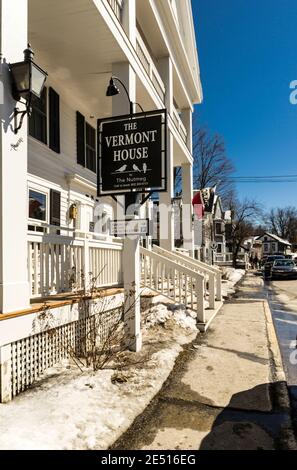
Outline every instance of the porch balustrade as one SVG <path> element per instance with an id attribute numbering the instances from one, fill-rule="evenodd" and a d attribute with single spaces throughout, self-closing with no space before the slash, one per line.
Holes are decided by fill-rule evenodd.
<path id="1" fill-rule="evenodd" d="M 97 240 L 94 238 L 80 237 L 75 237 L 74 234 L 68 236 L 34 232 L 29 232 L 28 237 L 28 275 L 32 297 L 42 297 L 62 292 L 78 291 L 84 289 L 87 291 L 93 288 L 122 285 L 122 243 L 118 241 L 114 242 L 106 240 Z"/>
<path id="2" fill-rule="evenodd" d="M 164 104 L 165 100 L 165 87 L 153 59 L 146 46 L 143 40 L 139 31 L 137 31 L 136 36 L 136 52 L 142 64 L 144 69 L 149 77 L 153 85 L 163 104 Z"/>
<path id="3" fill-rule="evenodd" d="M 122 23 L 123 5 L 123 0 L 107 0 L 108 4 L 109 4 L 120 23 Z"/>
<path id="4" fill-rule="evenodd" d="M 187 143 L 187 131 L 182 121 L 176 108 L 174 107 L 173 106 L 173 111 L 172 118 L 174 123 L 184 142 Z"/>

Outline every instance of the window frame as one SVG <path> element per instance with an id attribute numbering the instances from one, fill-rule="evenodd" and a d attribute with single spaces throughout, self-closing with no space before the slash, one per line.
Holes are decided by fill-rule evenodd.
<path id="1" fill-rule="evenodd" d="M 38 97 L 33 96 L 33 105 L 31 100 L 32 113 L 30 117 L 29 116 L 28 129 L 28 135 L 32 138 L 44 145 L 48 146 L 49 135 L 49 131 L 48 127 L 49 123 L 49 113 L 48 92 L 48 87 L 44 87 L 42 93 L 45 97 L 45 111 L 42 110 L 35 106 L 34 105 L 34 101 L 39 102 L 36 100 L 41 100 L 41 98 L 36 98 Z M 31 117 L 33 114 L 33 112 L 37 112 L 38 115 L 40 115 L 45 118 L 45 140 L 42 140 L 30 133 L 30 121 Z"/>
<path id="2" fill-rule="evenodd" d="M 97 175 L 97 129 L 90 124 L 86 119 L 85 115 L 84 115 L 78 110 L 76 110 L 76 143 L 77 147 L 76 156 L 76 163 L 81 167 Z M 94 152 L 94 168 L 91 166 L 89 156 L 89 152 Z M 94 138 L 93 142 L 90 141 L 90 130 L 93 134 Z"/>
<path id="3" fill-rule="evenodd" d="M 97 161 L 96 157 L 97 153 L 96 138 L 96 129 L 92 126 L 85 120 L 85 168 L 91 171 L 96 174 L 97 174 Z M 90 168 L 88 165 L 88 150 L 92 152 L 94 152 L 94 169 Z M 90 132 L 88 132 L 88 130 L 95 134 L 93 135 L 94 141 L 94 146 L 90 145 L 90 143 L 88 143 L 88 136 L 90 136 Z"/>
<path id="4" fill-rule="evenodd" d="M 34 222 L 35 226 L 40 224 L 41 226 L 44 224 L 49 224 L 49 191 L 46 189 L 40 189 L 40 187 L 31 184 L 28 186 L 27 199 L 27 211 L 28 225 L 32 225 Z M 40 194 L 45 196 L 46 198 L 46 203 L 45 220 L 42 220 L 29 217 L 29 207 L 30 195 L 30 191 L 33 191 Z"/>
<path id="5" fill-rule="evenodd" d="M 215 226 L 215 235 L 223 235 L 223 231 L 222 222 L 216 221 L 214 222 Z M 219 225 L 219 230 L 217 230 L 217 228 Z"/>

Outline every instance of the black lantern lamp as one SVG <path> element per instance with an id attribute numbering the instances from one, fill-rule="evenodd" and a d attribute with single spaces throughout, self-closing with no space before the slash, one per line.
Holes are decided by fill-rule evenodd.
<path id="1" fill-rule="evenodd" d="M 21 111 L 17 108 L 14 109 L 15 125 L 14 133 L 17 133 L 20 128 L 21 128 L 25 114 L 30 112 L 31 97 L 34 95 L 40 98 L 48 74 L 38 66 L 33 60 L 34 53 L 29 44 L 28 48 L 24 50 L 24 61 L 11 64 L 9 64 L 9 68 L 11 76 L 12 91 L 12 95 L 15 100 L 20 101 L 22 97 L 26 102 L 26 110 Z M 17 126 L 17 114 L 21 114 L 20 124 Z"/>
<path id="2" fill-rule="evenodd" d="M 134 111 L 134 104 L 138 105 L 142 111 L 143 113 L 144 111 L 142 107 L 139 103 L 135 103 L 131 101 L 129 94 L 126 87 L 122 81 L 117 77 L 116 76 L 112 76 L 109 83 L 109 86 L 107 87 L 106 96 L 111 97 L 120 94 L 120 92 L 119 88 L 115 85 L 114 80 L 118 81 L 122 86 L 124 89 L 126 94 L 129 101 L 130 111 L 130 115 L 132 115 Z"/>

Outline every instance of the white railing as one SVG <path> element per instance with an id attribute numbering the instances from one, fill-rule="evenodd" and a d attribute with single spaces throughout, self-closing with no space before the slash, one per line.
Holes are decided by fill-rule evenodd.
<path id="1" fill-rule="evenodd" d="M 108 4 L 109 4 L 120 23 L 122 23 L 123 5 L 123 0 L 107 0 Z"/>
<path id="2" fill-rule="evenodd" d="M 141 267 L 141 273 L 144 286 L 156 291 L 174 301 L 184 305 L 197 313 L 197 321 L 205 324 L 206 320 L 204 300 L 204 277 L 199 273 L 177 263 L 153 251 L 140 247 Z"/>
<path id="3" fill-rule="evenodd" d="M 184 125 L 176 108 L 173 105 L 173 111 L 172 118 L 174 123 L 184 142 L 187 143 L 187 131 Z"/>
<path id="4" fill-rule="evenodd" d="M 116 243 L 85 238 L 76 238 L 68 236 L 55 235 L 29 232 L 28 237 L 28 275 L 32 297 L 41 297 L 62 292 L 76 291 L 83 289 L 89 290 L 92 287 L 116 286 L 122 284 L 122 242 Z"/>
<path id="5" fill-rule="evenodd" d="M 229 252 L 225 252 L 221 253 L 216 253 L 215 256 L 215 262 L 218 263 L 227 263 L 232 264 L 233 262 L 233 253 Z M 249 260 L 249 257 L 247 253 L 238 253 L 237 257 L 236 262 L 240 264 L 241 263 L 245 265 L 247 265 Z"/>
<path id="6" fill-rule="evenodd" d="M 205 284 L 205 290 L 206 286 L 209 293 L 209 308 L 214 309 L 215 307 L 215 300 L 220 301 L 222 300 L 221 283 L 221 270 L 213 266 L 210 266 L 202 262 L 188 256 L 180 252 L 171 252 L 160 247 L 154 244 L 153 250 L 157 253 L 178 263 L 186 267 L 199 273 L 204 276 Z"/>
<path id="7" fill-rule="evenodd" d="M 165 87 L 153 59 L 150 54 L 138 30 L 137 29 L 136 38 L 136 52 L 144 68 L 160 98 L 163 104 L 165 101 Z"/>

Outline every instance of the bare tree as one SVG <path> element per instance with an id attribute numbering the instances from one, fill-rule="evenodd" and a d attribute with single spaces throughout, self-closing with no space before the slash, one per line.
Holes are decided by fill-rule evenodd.
<path id="1" fill-rule="evenodd" d="M 266 224 L 268 230 L 274 234 L 282 238 L 290 241 L 291 243 L 296 242 L 297 238 L 297 210 L 293 207 L 287 206 L 289 207 L 281 208 L 271 209 L 269 213 L 264 216 L 264 220 Z"/>
<path id="2" fill-rule="evenodd" d="M 216 186 L 219 193 L 223 201 L 230 196 L 230 193 L 234 191 L 234 186 L 230 177 L 234 170 L 234 165 L 228 157 L 227 158 L 225 144 L 223 138 L 217 134 L 211 135 L 207 128 L 197 127 L 193 134 L 193 157 L 194 161 L 193 170 L 193 184 L 195 189 L 202 189 L 208 187 L 212 187 Z M 181 171 L 179 167 L 175 171 L 176 192 L 181 191 Z"/>
<path id="3" fill-rule="evenodd" d="M 231 211 L 230 237 L 230 241 L 232 245 L 233 261 L 233 266 L 236 267 L 236 262 L 238 255 L 239 250 L 244 240 L 254 234 L 254 223 L 258 220 L 262 213 L 262 209 L 260 204 L 253 200 L 246 199 L 242 201 L 238 201 L 236 197 L 233 197 L 233 199 L 229 200 L 229 208 Z"/>

